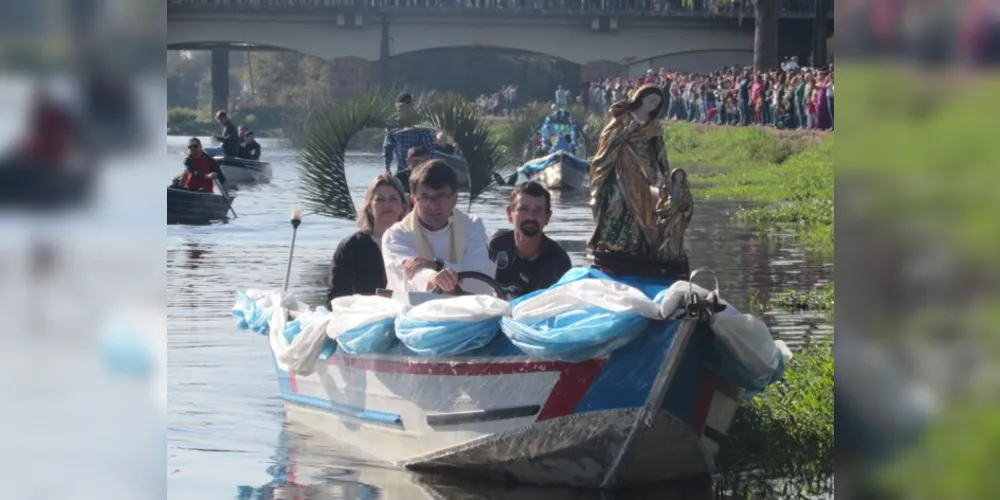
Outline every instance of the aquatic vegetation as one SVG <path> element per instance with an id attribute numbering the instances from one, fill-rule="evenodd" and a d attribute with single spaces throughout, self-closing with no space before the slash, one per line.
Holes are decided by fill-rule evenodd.
<path id="1" fill-rule="evenodd" d="M 790 231 L 811 250 L 823 256 L 832 256 L 834 241 L 834 207 L 833 162 L 834 135 L 830 134 L 821 139 L 813 135 L 779 137 L 768 132 L 735 127 L 719 127 L 697 131 L 688 124 L 666 126 L 667 142 L 671 163 L 686 164 L 690 161 L 707 168 L 702 171 L 692 171 L 692 181 L 707 185 L 698 191 L 698 198 L 754 202 L 755 206 L 741 210 L 734 215 L 738 221 L 771 233 Z"/>
<path id="2" fill-rule="evenodd" d="M 825 339 L 796 352 L 786 369 L 783 379 L 740 408 L 730 428 L 730 439 L 720 456 L 716 488 L 717 496 L 731 498 L 807 498 L 833 492 L 835 451 L 834 446 L 834 361 L 832 343 Z M 834 286 L 831 282 L 804 293 L 791 291 L 775 295 L 768 304 L 760 304 L 754 296 L 751 307 L 795 312 L 805 310 L 828 312 L 833 321 Z"/>
<path id="3" fill-rule="evenodd" d="M 495 133 L 494 137 L 503 148 L 506 156 L 505 161 L 508 166 L 517 166 L 521 164 L 523 153 L 530 143 L 533 134 L 537 131 L 543 119 L 548 113 L 544 108 L 536 107 L 527 107 L 519 111 L 505 123 L 493 129 Z"/>
<path id="4" fill-rule="evenodd" d="M 834 224 L 833 205 L 833 134 L 785 133 L 746 127 L 700 127 L 687 124 L 671 124 L 664 128 L 671 164 L 691 166 L 692 181 L 699 185 L 697 197 L 704 200 L 725 200 L 754 203 L 733 214 L 735 219 L 767 234 L 788 233 L 823 258 L 832 257 Z M 833 492 L 834 462 L 834 361 L 830 341 L 815 342 L 794 354 L 782 380 L 740 408 L 729 432 L 730 439 L 720 456 L 716 495 L 730 497 L 803 498 Z M 806 292 L 790 291 L 774 295 L 766 305 L 751 297 L 751 309 L 756 315 L 770 308 L 792 312 L 813 311 L 828 312 L 832 321 L 835 288 L 831 282 Z"/>
<path id="5" fill-rule="evenodd" d="M 828 284 L 812 289 L 806 292 L 790 291 L 782 292 L 773 296 L 770 303 L 776 308 L 792 312 L 807 311 L 824 312 L 828 312 L 832 313 L 834 305 L 834 284 Z"/>
<path id="6" fill-rule="evenodd" d="M 749 498 L 760 494 L 765 498 L 801 498 L 832 492 L 834 475 L 834 364 L 832 347 L 828 345 L 815 345 L 802 350 L 791 360 L 782 379 L 739 409 L 729 432 L 730 438 L 719 457 L 716 495 L 737 498 Z"/>

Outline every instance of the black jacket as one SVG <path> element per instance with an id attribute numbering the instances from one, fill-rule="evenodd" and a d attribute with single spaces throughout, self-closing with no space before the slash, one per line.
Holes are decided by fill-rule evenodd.
<path id="1" fill-rule="evenodd" d="M 223 134 L 217 138 L 221 139 L 223 152 L 226 157 L 236 157 L 239 155 L 241 146 L 241 139 L 236 128 L 231 121 L 227 121 L 223 126 Z"/>
<path id="2" fill-rule="evenodd" d="M 260 159 L 261 153 L 261 149 L 260 144 L 255 141 L 246 143 L 241 147 L 240 156 L 242 158 L 251 159 L 256 161 Z"/>
<path id="3" fill-rule="evenodd" d="M 327 306 L 331 300 L 339 297 L 357 294 L 364 295 L 374 295 L 376 290 L 387 286 L 387 280 L 381 251 L 380 244 L 370 233 L 356 232 L 351 236 L 342 240 L 335 251 L 329 277 L 326 301 Z"/>

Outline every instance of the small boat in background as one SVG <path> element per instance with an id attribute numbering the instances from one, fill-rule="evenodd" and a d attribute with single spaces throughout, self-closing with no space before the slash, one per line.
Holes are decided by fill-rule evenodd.
<path id="1" fill-rule="evenodd" d="M 226 178 L 225 187 L 232 188 L 252 184 L 268 183 L 273 179 L 273 175 L 270 163 L 244 158 L 225 156 L 221 147 L 205 147 L 204 152 L 212 157 L 219 163 Z"/>
<path id="2" fill-rule="evenodd" d="M 574 154 L 572 146 L 564 137 L 559 137 L 550 149 L 548 155 L 528 161 L 518 169 L 518 174 L 521 179 L 537 181 L 550 190 L 563 191 L 581 190 L 589 174 L 590 163 Z"/>
<path id="3" fill-rule="evenodd" d="M 225 187 L 237 187 L 243 185 L 269 183 L 273 177 L 271 166 L 268 162 L 264 162 L 242 158 L 218 156 L 213 156 L 218 162 L 226 178 Z"/>
<path id="4" fill-rule="evenodd" d="M 230 194 L 228 202 L 224 195 L 207 192 L 189 190 L 177 187 L 167 187 L 167 224 L 179 224 L 200 225 L 226 221 L 231 208 L 231 202 L 236 197 Z"/>
<path id="5" fill-rule="evenodd" d="M 518 170 L 519 175 L 526 180 L 535 180 L 550 190 L 562 191 L 581 190 L 589 172 L 589 163 L 565 151 L 557 151 L 549 155 L 526 163 Z"/>

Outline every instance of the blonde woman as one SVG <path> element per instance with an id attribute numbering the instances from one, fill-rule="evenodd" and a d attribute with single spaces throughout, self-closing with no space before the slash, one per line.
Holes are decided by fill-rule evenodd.
<path id="1" fill-rule="evenodd" d="M 340 242 L 335 252 L 330 273 L 326 300 L 327 304 L 335 298 L 357 294 L 364 295 L 373 295 L 377 289 L 386 287 L 387 282 L 381 249 L 382 235 L 386 230 L 405 216 L 408 210 L 404 188 L 398 179 L 386 172 L 377 176 L 368 186 L 363 204 L 358 213 L 356 222 L 358 231 Z"/>

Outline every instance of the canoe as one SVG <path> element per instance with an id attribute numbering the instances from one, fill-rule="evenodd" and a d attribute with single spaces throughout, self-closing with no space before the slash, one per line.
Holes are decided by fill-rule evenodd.
<path id="1" fill-rule="evenodd" d="M 167 187 L 167 224 L 180 224 L 197 225 L 228 220 L 228 215 L 230 211 L 230 205 L 221 194 L 194 191 L 173 187 Z M 230 201 L 234 199 L 235 195 L 229 193 Z"/>
<path id="2" fill-rule="evenodd" d="M 527 162 L 518 171 L 523 180 L 535 180 L 550 190 L 567 191 L 582 189 L 589 174 L 589 163 L 582 159 L 564 151 L 557 151 L 544 157 Z"/>
<path id="3" fill-rule="evenodd" d="M 269 183 L 273 176 L 271 167 L 268 162 L 264 162 L 241 158 L 217 156 L 215 158 L 218 162 L 223 173 L 226 179 L 225 186 L 228 188 L 252 184 Z"/>
<path id="4" fill-rule="evenodd" d="M 437 298 L 412 307 L 406 300 L 415 294 L 395 294 L 395 298 L 353 296 L 334 300 L 331 311 L 310 308 L 284 292 L 251 290 L 239 294 L 233 312 L 240 325 L 269 337 L 280 397 L 284 400 L 289 421 L 318 431 L 380 460 L 415 470 L 456 473 L 496 480 L 574 487 L 612 488 L 711 474 L 717 454 L 739 404 L 780 377 L 788 357 L 764 328 L 767 355 L 779 360 L 763 375 L 746 367 L 755 365 L 733 355 L 718 338 L 731 338 L 731 333 L 715 324 L 729 324 L 744 316 L 687 282 L 610 277 L 594 269 L 574 268 L 554 287 L 507 303 L 490 340 L 476 343 L 463 338 L 470 331 L 458 320 L 410 328 L 430 306 L 457 312 L 471 304 L 501 300 L 482 296 Z M 602 341 L 585 346 L 578 327 L 531 337 L 519 312 L 544 300 L 570 302 L 583 295 L 634 304 L 634 310 L 603 311 L 608 325 Z M 387 323 L 395 335 L 386 348 L 360 353 L 357 332 L 375 332 L 381 322 L 343 330 L 365 302 L 381 301 L 380 315 L 398 305 L 404 313 Z M 449 346 L 472 344 L 471 350 L 443 355 L 425 343 L 435 335 Z M 581 302 L 562 311 L 584 315 L 595 307 Z M 695 289 L 697 300 L 678 299 L 677 290 Z M 735 316 L 715 321 L 727 307 Z"/>

